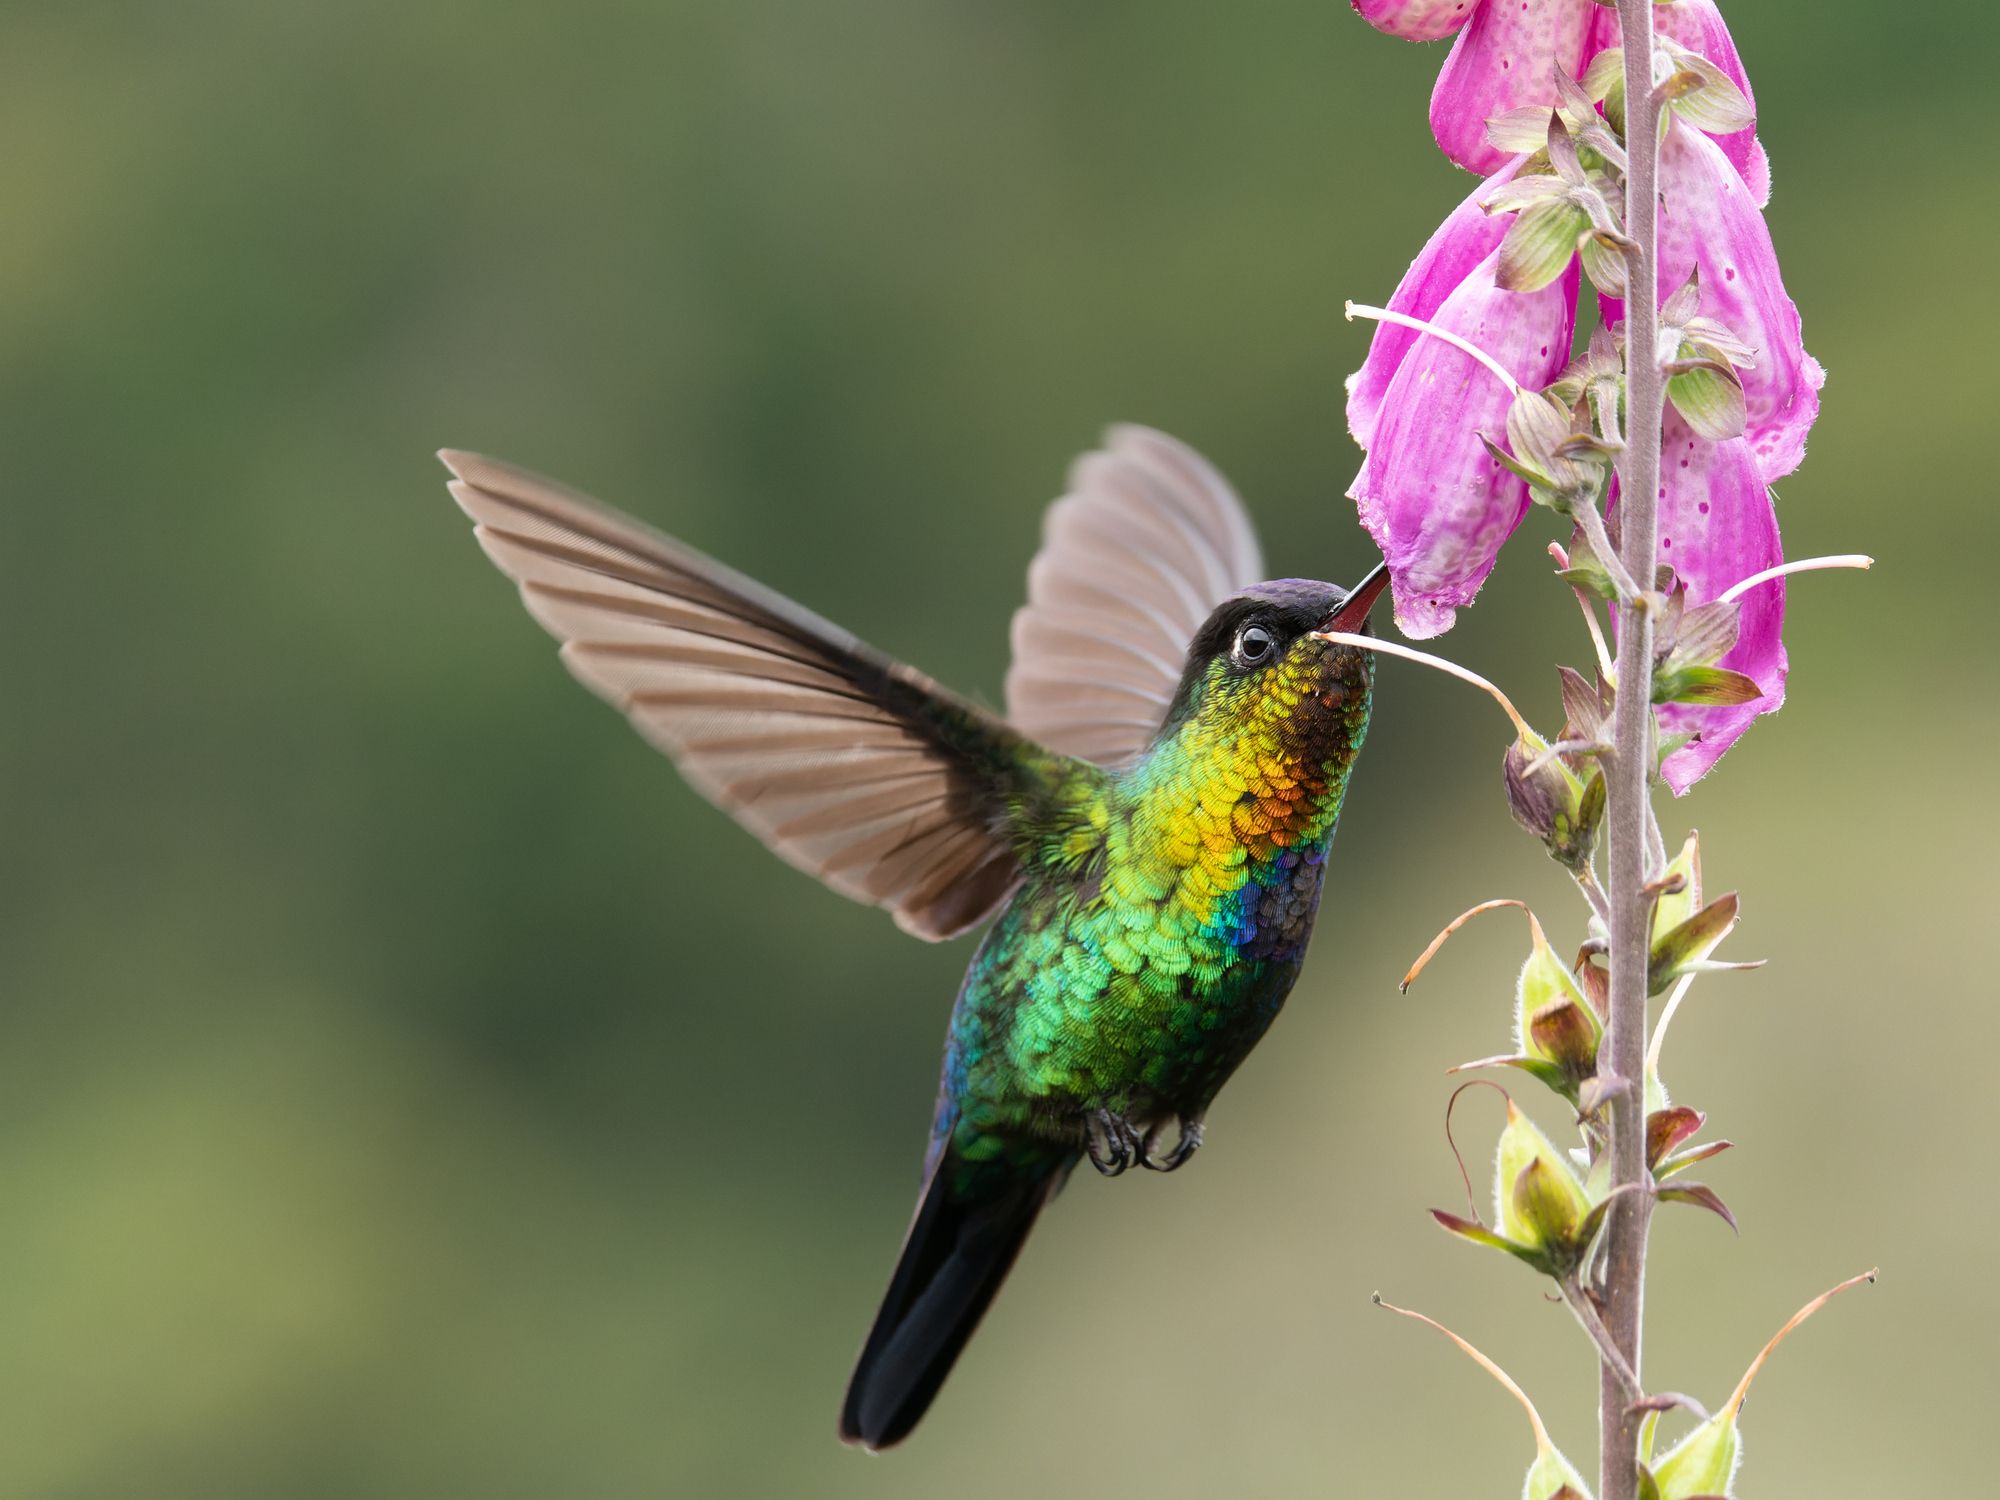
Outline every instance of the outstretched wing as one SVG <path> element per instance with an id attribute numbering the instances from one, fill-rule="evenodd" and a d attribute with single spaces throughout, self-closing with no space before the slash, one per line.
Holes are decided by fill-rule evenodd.
<path id="1" fill-rule="evenodd" d="M 562 643 L 561 657 L 577 679 L 622 710 L 642 734 L 672 757 L 691 784 L 787 860 L 848 897 L 888 909 L 903 928 L 930 941 L 953 936 L 982 921 L 1007 895 L 1019 877 L 1008 828 L 1008 803 L 1033 795 L 1036 756 L 1012 729 L 796 604 L 659 533 L 540 476 L 478 455 L 448 451 L 440 455 L 455 477 L 450 487 L 491 559 L 517 583 L 529 612 Z"/>
<path id="2" fill-rule="evenodd" d="M 1109 430 L 1104 448 L 1081 457 L 1071 469 L 1068 493 L 1047 511 L 1042 546 L 1029 571 L 1029 601 L 1014 615 L 1006 696 L 1010 723 L 1052 749 L 1109 766 L 1138 755 L 1158 728 L 1178 686 L 1189 644 L 1215 606 L 1263 578 L 1261 552 L 1245 512 L 1227 482 L 1193 450 L 1162 433 L 1134 425 Z"/>

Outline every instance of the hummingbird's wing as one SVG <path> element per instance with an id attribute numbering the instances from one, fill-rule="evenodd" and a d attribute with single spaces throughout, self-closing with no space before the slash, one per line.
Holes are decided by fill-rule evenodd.
<path id="1" fill-rule="evenodd" d="M 625 712 L 639 731 L 673 758 L 690 783 L 786 859 L 850 898 L 887 908 L 906 931 L 937 941 L 975 926 L 1005 898 L 1020 877 L 1007 823 L 1009 804 L 1034 798 L 1043 760 L 1009 727 L 784 597 L 645 526 L 530 472 L 472 454 L 448 451 L 440 455 L 456 478 L 450 487 L 491 559 L 517 583 L 530 614 L 562 642 L 561 657 L 578 680 Z"/>
<path id="2" fill-rule="evenodd" d="M 1109 430 L 1104 448 L 1081 457 L 1071 468 L 1068 492 L 1046 512 L 1042 545 L 1029 570 L 1029 599 L 1012 620 L 1012 662 L 1005 682 L 1009 722 L 1054 750 L 1110 766 L 1142 752 L 1163 720 L 1179 682 L 1189 644 L 1217 604 L 1264 578 L 1260 549 L 1247 515 L 1226 481 L 1195 451 L 1159 431 L 1124 424 Z"/>

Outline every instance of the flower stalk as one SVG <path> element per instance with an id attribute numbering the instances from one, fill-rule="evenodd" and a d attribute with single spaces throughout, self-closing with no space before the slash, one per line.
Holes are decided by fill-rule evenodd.
<path id="1" fill-rule="evenodd" d="M 1648 597 L 1620 602 L 1616 700 L 1607 781 L 1607 896 L 1609 911 L 1609 1013 L 1598 1070 L 1624 1082 L 1607 1103 L 1608 1157 L 1613 1191 L 1634 1186 L 1613 1205 L 1606 1224 L 1602 1292 L 1605 1332 L 1626 1368 L 1618 1369 L 1608 1355 L 1600 1363 L 1600 1500 L 1637 1500 L 1640 1414 L 1632 1410 L 1625 1379 L 1643 1377 L 1642 1339 L 1647 1243 L 1653 1201 L 1647 1193 L 1645 1071 L 1649 958 L 1652 922 L 1649 857 L 1657 841 L 1647 784 L 1652 745 L 1653 611 Z M 1665 382 L 1658 356 L 1658 100 L 1653 90 L 1654 0 L 1619 0 L 1618 13 L 1623 53 L 1628 168 L 1625 209 L 1629 295 L 1626 305 L 1626 442 L 1620 458 L 1620 553 L 1628 575 L 1650 581 L 1657 569 L 1657 521 Z"/>
<path id="2" fill-rule="evenodd" d="M 1737 1227 L 1724 1198 L 1687 1171 L 1731 1149 L 1728 1139 L 1698 1140 L 1707 1112 L 1670 1098 L 1659 1069 L 1667 1025 L 1696 976 L 1759 966 L 1714 956 L 1739 921 L 1739 894 L 1704 895 L 1696 835 L 1671 860 L 1650 796 L 1655 780 L 1684 796 L 1755 722 L 1784 704 L 1786 583 L 1795 572 L 1870 565 L 1859 554 L 1785 561 L 1771 486 L 1799 467 L 1825 373 L 1806 350 L 1762 211 L 1770 183 L 1749 83 L 1712 0 L 1357 0 L 1370 25 L 1413 41 L 1458 34 L 1432 99 L 1432 131 L 1448 157 L 1485 178 L 1432 235 L 1384 307 L 1347 306 L 1377 324 L 1366 361 L 1348 381 L 1347 422 L 1365 457 L 1348 495 L 1386 558 L 1404 636 L 1421 640 L 1448 631 L 1529 514 L 1557 517 L 1569 534 L 1547 548 L 1585 618 L 1594 670 L 1557 666 L 1563 718 L 1544 736 L 1489 682 L 1429 654 L 1355 635 L 1325 638 L 1440 668 L 1493 694 L 1516 728 L 1500 764 L 1510 814 L 1573 879 L 1591 914 L 1577 947 L 1558 950 L 1530 910 L 1531 947 L 1514 987 L 1513 1048 L 1447 1070 L 1514 1069 L 1567 1104 L 1582 1144 L 1563 1150 L 1506 1094 L 1490 1223 L 1468 1197 L 1468 1214 L 1430 1210 L 1439 1228 L 1546 1277 L 1590 1340 L 1599 1370 L 1600 1467 L 1596 1496 L 1575 1472 L 1530 1471 L 1527 1500 L 1713 1500 L 1734 1495 L 1735 1404 L 1712 1417 L 1684 1396 L 1646 1394 L 1642 1364 L 1648 1235 L 1656 1204 L 1687 1203 Z M 1653 1425 L 1676 1406 L 1691 1409 L 1702 1424 L 1655 1463 Z M 1518 901 L 1481 902 L 1446 928 L 1405 975 L 1405 988 L 1470 916 Z M 1572 335 L 1591 289 L 1600 323 L 1579 352 Z M 1653 997 L 1665 1006 L 1648 1041 Z"/>

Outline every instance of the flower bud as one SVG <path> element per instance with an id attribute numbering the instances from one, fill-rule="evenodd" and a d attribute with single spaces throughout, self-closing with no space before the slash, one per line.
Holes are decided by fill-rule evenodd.
<path id="1" fill-rule="evenodd" d="M 1576 1087 L 1595 1074 L 1597 1053 L 1603 1032 L 1602 1022 L 1545 938 L 1538 922 L 1531 923 L 1534 944 L 1517 983 L 1517 1043 L 1522 1053 L 1553 1065 L 1562 1072 L 1564 1086 L 1557 1089 L 1573 1099 Z"/>
<path id="2" fill-rule="evenodd" d="M 1552 858 L 1576 875 L 1590 865 L 1605 807 L 1605 787 L 1602 774 L 1593 769 L 1587 784 L 1557 756 L 1548 756 L 1548 745 L 1537 736 L 1522 737 L 1510 744 L 1503 758 L 1503 779 L 1511 812 L 1518 824 L 1544 842 Z"/>
<path id="3" fill-rule="evenodd" d="M 1573 1264 L 1583 1248 L 1580 1231 L 1592 1212 L 1589 1197 L 1567 1158 L 1509 1098 L 1508 1119 L 1499 1143 L 1496 1189 L 1496 1217 L 1501 1235 L 1517 1244 L 1542 1252 L 1558 1269 Z"/>

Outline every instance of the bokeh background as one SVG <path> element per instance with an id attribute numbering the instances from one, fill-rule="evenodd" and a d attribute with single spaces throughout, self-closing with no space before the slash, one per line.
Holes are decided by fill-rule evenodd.
<path id="1" fill-rule="evenodd" d="M 835 1404 L 912 1201 L 943 1023 L 969 944 L 927 948 L 769 859 L 563 673 L 446 498 L 433 448 L 475 446 L 565 476 L 749 570 L 950 682 L 993 699 L 1041 507 L 1106 420 L 1145 419 L 1194 441 L 1243 488 L 1281 571 L 1350 578 L 1369 558 L 1350 506 L 1340 383 L 1365 346 L 1341 299 L 1380 297 L 1466 182 L 1434 153 L 1423 109 L 1442 50 L 1392 43 L 1330 0 L 1225 7 L 1182 0 L 579 0 L 557 4 L 15 1 L 0 50 L 0 425 L 5 712 L 0 721 L 0 1493 L 34 1497 L 1234 1495 L 1512 1493 L 1530 1450 L 1520 1412 L 1441 1339 L 1371 1308 L 1372 1290 L 1438 1313 L 1512 1367 L 1586 1466 L 1595 1442 L 1587 1348 L 1527 1274 L 1439 1235 L 1422 1210 L 1460 1201 L 1440 1127 L 1447 1064 L 1503 1043 L 1519 924 L 1473 927 L 1406 999 L 1394 980 L 1439 924 L 1482 897 L 1525 895 L 1573 942 L 1581 911 L 1499 797 L 1500 717 L 1460 686 L 1392 664 L 1343 828 L 1313 961 L 1280 1027 L 1222 1099 L 1196 1170 L 1072 1186 L 918 1437 L 881 1460 L 834 1443 Z M 1794 586 L 1792 700 L 1667 819 L 1705 830 L 1712 887 L 1746 892 L 1737 952 L 1772 966 L 1699 987 L 1675 1031 L 1668 1080 L 1741 1147 L 1712 1170 L 1744 1229 L 1669 1210 L 1657 1234 L 1648 1366 L 1657 1383 L 1718 1399 L 1775 1324 L 1824 1285 L 1879 1261 L 1885 1276 L 1794 1336 L 1751 1403 L 1745 1495 L 1974 1494 L 1990 1483 L 1995 1332 L 1993 743 L 1991 384 L 1995 12 L 1964 5 L 1918 29 L 1904 6 L 1733 8 L 1777 172 L 1771 220 L 1829 389 L 1809 461 L 1781 497 L 1790 551 L 1873 551 L 1881 567 Z M 1552 664 L 1586 651 L 1531 521 L 1446 648 L 1554 715 Z M 1476 1168 L 1491 1102 L 1465 1112 Z"/>

